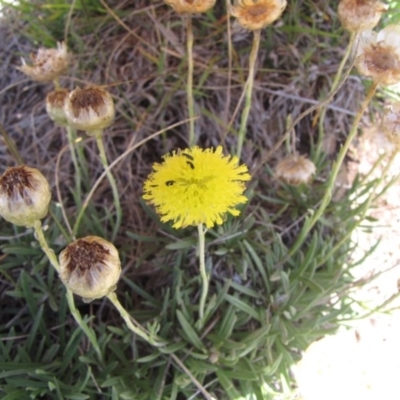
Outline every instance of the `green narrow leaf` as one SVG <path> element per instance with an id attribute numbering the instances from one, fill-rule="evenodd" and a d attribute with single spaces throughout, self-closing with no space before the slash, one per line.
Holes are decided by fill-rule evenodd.
<path id="1" fill-rule="evenodd" d="M 183 314 L 180 310 L 176 310 L 178 320 L 187 338 L 194 346 L 200 350 L 204 350 L 204 348 L 203 344 L 201 340 L 193 328 L 185 318 Z"/>

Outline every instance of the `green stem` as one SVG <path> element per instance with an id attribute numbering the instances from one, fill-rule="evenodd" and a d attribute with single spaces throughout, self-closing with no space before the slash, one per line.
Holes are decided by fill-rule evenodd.
<path id="1" fill-rule="evenodd" d="M 72 314 L 75 320 L 82 330 L 86 335 L 96 352 L 100 360 L 102 360 L 102 354 L 99 346 L 97 342 L 96 336 L 94 332 L 87 324 L 82 318 L 81 314 L 76 308 L 74 301 L 73 295 L 70 289 L 66 288 L 67 292 L 67 300 L 71 314 Z M 48 245 L 43 233 L 41 221 L 39 220 L 34 223 L 33 227 L 40 245 L 50 262 L 59 274 L 60 272 L 60 266 L 57 258 L 54 252 Z"/>
<path id="2" fill-rule="evenodd" d="M 335 92 L 340 82 L 343 72 L 345 66 L 353 50 L 353 47 L 357 36 L 356 33 L 352 32 L 350 38 L 349 42 L 347 46 L 345 54 L 340 64 L 333 81 L 330 89 L 330 93 Z M 319 132 L 318 145 L 316 153 L 317 153 L 317 159 L 321 151 L 324 133 L 324 127 L 323 125 L 325 120 L 326 108 L 327 104 L 325 104 L 320 108 L 319 123 Z"/>
<path id="3" fill-rule="evenodd" d="M 198 234 L 199 238 L 198 242 L 199 262 L 200 275 L 202 280 L 202 290 L 200 299 L 199 310 L 199 330 L 201 330 L 204 325 L 205 321 L 204 311 L 205 305 L 206 300 L 209 288 L 209 278 L 206 271 L 205 260 L 205 231 L 202 224 L 198 224 Z"/>
<path id="4" fill-rule="evenodd" d="M 187 86 L 186 90 L 187 94 L 188 112 L 190 120 L 189 121 L 189 147 L 193 147 L 196 143 L 195 132 L 194 108 L 193 85 L 193 72 L 194 68 L 193 57 L 193 43 L 194 41 L 192 25 L 192 17 L 190 14 L 186 16 L 187 20 L 187 61 L 188 67 Z"/>
<path id="5" fill-rule="evenodd" d="M 165 346 L 166 343 L 161 342 L 160 339 L 153 337 L 146 332 L 143 327 L 132 318 L 128 313 L 125 308 L 121 305 L 115 292 L 113 292 L 107 295 L 108 298 L 116 308 L 125 322 L 128 328 L 135 334 L 139 336 L 150 344 L 156 347 L 160 347 Z M 135 324 L 132 322 L 134 320 Z"/>
<path id="6" fill-rule="evenodd" d="M 324 195 L 319 207 L 308 221 L 304 224 L 302 229 L 298 238 L 290 250 L 287 256 L 289 258 L 295 254 L 303 243 L 310 231 L 323 214 L 330 202 L 337 177 L 339 173 L 341 166 L 353 140 L 356 136 L 358 127 L 363 114 L 371 100 L 375 94 L 377 88 L 377 84 L 373 83 L 365 99 L 361 105 L 359 110 L 356 115 L 348 136 L 339 153 L 336 161 L 333 166 Z"/>
<path id="7" fill-rule="evenodd" d="M 42 228 L 42 225 L 40 220 L 38 220 L 34 222 L 33 228 L 34 228 L 37 239 L 43 251 L 46 255 L 53 267 L 56 269 L 58 273 L 60 272 L 60 268 L 58 260 L 53 250 L 49 247 L 44 235 Z"/>
<path id="8" fill-rule="evenodd" d="M 237 151 L 236 154 L 240 160 L 244 140 L 246 135 L 247 123 L 251 107 L 252 92 L 253 88 L 255 72 L 255 66 L 257 58 L 259 46 L 260 44 L 261 30 L 259 29 L 253 32 L 253 42 L 250 55 L 249 62 L 249 73 L 248 78 L 246 84 L 245 105 L 241 117 L 241 122 L 238 137 Z"/>
<path id="9" fill-rule="evenodd" d="M 74 165 L 75 173 L 75 182 L 76 192 L 75 199 L 76 205 L 80 210 L 82 201 L 81 192 L 81 172 L 77 158 L 75 149 L 76 133 L 74 129 L 68 125 L 66 128 L 67 132 L 68 142 L 69 144 L 71 156 Z"/>
<path id="10" fill-rule="evenodd" d="M 104 168 L 106 172 L 106 175 L 110 183 L 112 189 L 115 207 L 116 209 L 116 220 L 113 231 L 112 237 L 112 241 L 114 241 L 117 235 L 119 228 L 121 224 L 122 216 L 122 212 L 120 202 L 118 189 L 113 175 L 111 171 L 108 167 L 108 163 L 104 146 L 103 139 L 102 131 L 98 131 L 95 135 L 101 161 Z"/>
<path id="11" fill-rule="evenodd" d="M 57 90 L 61 89 L 61 85 L 60 84 L 59 79 L 58 77 L 54 79 L 53 82 L 55 89 L 56 90 Z"/>

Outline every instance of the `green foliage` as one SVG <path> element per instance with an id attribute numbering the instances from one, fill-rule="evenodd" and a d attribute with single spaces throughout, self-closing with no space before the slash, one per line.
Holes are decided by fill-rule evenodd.
<path id="1" fill-rule="evenodd" d="M 155 348 L 131 332 L 107 299 L 86 304 L 78 300 L 77 307 L 91 331 L 91 341 L 72 318 L 64 288 L 35 239 L 32 231 L 1 223 L 0 232 L 0 393 L 2 399 L 99 399 L 174 400 L 202 398 L 194 379 L 218 400 L 261 399 L 288 399 L 293 396 L 295 385 L 290 369 L 312 342 L 336 331 L 341 322 L 355 317 L 351 292 L 353 282 L 352 268 L 364 259 L 350 263 L 350 255 L 357 245 L 352 240 L 352 232 L 364 223 L 367 211 L 394 181 L 389 182 L 381 189 L 383 178 L 369 180 L 358 177 L 340 199 L 330 202 L 316 223 L 311 223 L 325 193 L 335 191 L 329 185 L 330 161 L 320 154 L 324 132 L 310 139 L 310 153 L 315 155 L 318 178 L 309 186 L 294 187 L 276 182 L 269 165 L 263 165 L 248 189 L 249 202 L 243 206 L 239 218 L 228 217 L 224 224 L 208 231 L 206 235 L 206 268 L 211 277 L 205 309 L 205 326 L 199 329 L 199 299 L 202 282 L 198 273 L 197 234 L 196 229 L 175 230 L 168 224 L 161 223 L 155 211 L 141 200 L 136 203 L 145 228 L 136 230 L 124 225 L 118 236 L 121 264 L 129 263 L 118 286 L 118 297 L 133 319 L 151 334 L 158 335 L 167 345 Z M 36 45 L 51 47 L 59 40 L 68 39 L 77 53 L 85 47 L 84 34 L 98 35 L 102 27 L 115 23 L 102 3 L 96 0 L 58 1 L 21 1 L 16 5 L 8 5 L 23 22 L 23 33 Z M 60 204 L 54 201 L 44 234 L 57 255 L 72 239 L 62 212 L 76 205 L 75 213 L 67 214 L 68 222 L 79 237 L 91 234 L 108 238 L 113 228 L 114 212 L 106 202 L 90 202 L 78 226 L 75 215 L 82 209 L 85 194 L 91 190 L 99 174 L 87 160 L 83 145 L 77 144 L 76 149 L 82 187 L 69 186 Z M 123 87 L 117 87 L 120 103 L 119 113 L 130 130 L 141 128 L 142 119 L 158 113 L 160 130 L 169 124 L 167 106 L 176 100 L 176 93 L 184 92 L 186 60 L 182 57 L 167 71 L 165 43 L 155 35 L 162 51 L 152 52 L 141 49 L 143 59 L 156 69 L 157 76 L 147 105 L 132 104 Z M 342 33 L 319 25 L 317 18 L 328 18 L 328 13 L 319 10 L 314 1 L 293 1 L 278 34 L 287 35 L 289 42 L 301 36 L 306 48 L 299 61 L 302 75 L 316 61 L 326 62 L 332 43 L 336 46 L 343 44 Z M 219 126 L 223 124 L 219 113 L 206 110 L 204 103 L 212 97 L 207 82 L 217 68 L 225 74 L 224 58 L 217 51 L 201 71 L 194 91 L 202 116 Z M 139 171 L 143 157 L 148 164 L 159 158 L 155 148 L 167 149 L 175 144 L 164 131 L 157 143 L 146 148 L 135 165 Z M 216 15 L 210 12 L 199 27 L 202 39 L 207 36 L 207 28 L 216 26 L 215 36 L 223 34 L 217 8 Z M 232 64 L 239 83 L 246 82 L 241 57 L 249 53 L 247 44 L 234 54 Z M 261 44 L 272 51 L 275 41 L 270 29 Z M 93 72 L 98 66 L 99 60 L 95 57 L 81 62 Z M 393 22 L 399 19 L 395 0 L 387 17 Z M 130 13 L 114 6 L 115 13 L 122 16 Z M 258 150 L 262 151 L 262 143 L 248 142 Z M 233 124 L 226 129 L 231 135 L 237 131 Z M 65 33 L 69 17 L 74 28 Z M 263 74 L 269 70 L 269 66 L 258 70 Z M 282 73 L 292 74 L 289 66 Z M 315 45 L 321 52 L 315 56 Z M 139 191 L 131 196 L 140 198 Z"/>

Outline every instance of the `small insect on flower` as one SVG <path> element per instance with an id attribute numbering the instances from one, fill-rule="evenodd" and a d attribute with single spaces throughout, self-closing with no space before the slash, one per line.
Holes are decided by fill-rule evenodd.
<path id="1" fill-rule="evenodd" d="M 27 64 L 24 59 L 21 59 L 22 65 L 18 69 L 33 80 L 41 82 L 48 82 L 56 79 L 66 70 L 68 63 L 68 57 L 67 48 L 64 42 L 62 43 L 57 43 L 57 49 L 46 49 L 40 48 L 36 55 L 31 53 L 30 57 L 32 62 L 32 66 Z"/>
<path id="2" fill-rule="evenodd" d="M 49 116 L 57 125 L 62 126 L 66 126 L 68 123 L 65 115 L 64 106 L 67 99 L 68 99 L 69 93 L 66 89 L 59 89 L 49 93 L 46 97 L 46 111 Z"/>
<path id="3" fill-rule="evenodd" d="M 205 224 L 209 228 L 224 222 L 226 213 L 236 216 L 241 212 L 235 208 L 239 204 L 247 202 L 247 198 L 243 194 L 245 187 L 244 182 L 251 179 L 246 165 L 239 165 L 238 157 L 224 156 L 222 152 L 222 147 L 203 149 L 196 146 L 184 150 L 180 150 L 164 157 L 163 163 L 153 165 L 153 171 L 149 176 L 144 185 L 144 193 L 143 198 L 149 203 L 154 205 L 163 222 L 173 221 L 173 228 L 182 228 L 193 225 Z"/>
<path id="4" fill-rule="evenodd" d="M 362 32 L 357 52 L 356 66 L 360 74 L 371 78 L 375 83 L 383 85 L 391 85 L 400 82 L 400 25 L 389 25 L 377 33 L 372 31 L 366 31 Z"/>
<path id="5" fill-rule="evenodd" d="M 37 221 L 42 219 L 47 215 L 49 205 L 51 198 L 51 193 L 49 185 L 46 179 L 39 170 L 25 166 L 19 166 L 17 167 L 8 168 L 0 178 L 0 215 L 6 220 L 16 225 L 30 227 Z"/>
<path id="6" fill-rule="evenodd" d="M 104 89 L 98 86 L 89 86 L 89 87 L 82 89 L 77 88 L 69 94 L 69 96 L 65 103 L 64 110 L 69 125 L 77 129 L 86 131 L 88 134 L 95 133 L 102 130 L 111 125 L 114 119 L 115 114 L 114 103 L 110 94 Z"/>
<path id="7" fill-rule="evenodd" d="M 377 0 L 340 0 L 338 8 L 338 16 L 344 28 L 349 31 L 356 32 L 364 30 L 373 29 L 378 23 L 382 15 L 388 8 L 385 4 Z"/>
<path id="8" fill-rule="evenodd" d="M 68 245 L 59 255 L 60 269 L 60 277 L 65 286 L 70 289 L 73 293 L 83 297 L 84 301 L 89 302 L 95 299 L 101 298 L 114 291 L 121 274 L 121 266 L 118 252 L 114 245 L 107 241 L 97 236 L 87 236 L 87 237 L 79 239 Z"/>
<path id="9" fill-rule="evenodd" d="M 177 13 L 184 14 L 192 14 L 203 13 L 207 11 L 213 7 L 216 1 L 217 0 L 164 0 L 166 4 L 172 6 Z"/>
<path id="10" fill-rule="evenodd" d="M 256 30 L 264 28 L 271 24 L 281 16 L 287 4 L 286 0 L 236 0 L 234 6 L 230 6 L 230 12 L 232 16 L 236 17 L 239 24 L 246 29 L 251 30 Z"/>
<path id="11" fill-rule="evenodd" d="M 313 175 L 315 174 L 316 170 L 314 163 L 305 157 L 296 153 L 288 156 L 283 159 L 279 162 L 275 168 L 275 176 L 277 179 L 294 186 L 299 185 L 303 183 L 308 183 Z"/>

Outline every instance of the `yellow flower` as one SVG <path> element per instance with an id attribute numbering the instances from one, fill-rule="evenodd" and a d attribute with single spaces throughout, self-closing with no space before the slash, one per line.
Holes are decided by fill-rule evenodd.
<path id="1" fill-rule="evenodd" d="M 309 181 L 316 171 L 316 168 L 313 162 L 308 159 L 304 156 L 297 154 L 293 154 L 286 157 L 280 161 L 277 165 L 275 169 L 275 177 L 280 180 L 290 185 L 294 186 L 309 182 Z"/>
<path id="2" fill-rule="evenodd" d="M 121 266 L 118 252 L 114 245 L 107 241 L 97 236 L 87 236 L 87 237 L 79 239 L 68 245 L 59 255 L 60 269 L 60 277 L 64 284 L 74 293 L 83 297 L 86 302 L 106 296 L 115 289 L 121 273 Z"/>
<path id="3" fill-rule="evenodd" d="M 62 74 L 68 65 L 68 58 L 67 49 L 64 42 L 62 43 L 57 43 L 57 49 L 39 49 L 36 55 L 31 53 L 30 57 L 32 62 L 31 66 L 27 65 L 24 59 L 22 59 L 22 66 L 18 67 L 18 69 L 31 78 L 36 81 L 42 82 L 46 82 L 54 80 Z"/>
<path id="4" fill-rule="evenodd" d="M 230 7 L 230 12 L 232 16 L 236 17 L 239 24 L 249 30 L 256 30 L 264 28 L 272 23 L 280 17 L 287 4 L 286 0 L 236 0 L 236 5 Z"/>
<path id="5" fill-rule="evenodd" d="M 114 119 L 115 113 L 113 100 L 110 94 L 105 90 L 98 86 L 90 86 L 83 89 L 78 88 L 71 92 L 65 102 L 64 111 L 69 125 L 76 129 L 86 131 L 88 134 L 100 131 L 111 125 Z"/>
<path id="6" fill-rule="evenodd" d="M 356 62 L 356 66 L 360 74 L 370 77 L 374 82 L 383 85 L 391 85 L 400 82 L 400 25 L 389 25 L 377 33 L 372 31 L 364 31 L 361 36 Z"/>
<path id="7" fill-rule="evenodd" d="M 201 149 L 196 146 L 184 150 L 180 150 L 164 157 L 163 163 L 153 165 L 153 171 L 145 182 L 143 198 L 149 203 L 154 205 L 163 222 L 173 220 L 173 228 L 181 228 L 191 225 L 205 224 L 209 228 L 217 224 L 223 224 L 226 212 L 236 216 L 240 213 L 234 206 L 246 202 L 247 198 L 243 194 L 245 187 L 244 181 L 251 179 L 246 165 L 239 165 L 238 157 L 224 156 L 220 145 L 215 149 Z"/>
<path id="8" fill-rule="evenodd" d="M 7 221 L 19 226 L 33 226 L 34 222 L 40 220 L 46 216 L 51 198 L 51 193 L 49 185 L 46 179 L 39 170 L 25 166 L 8 168 L 0 178 L 0 215 Z"/>
<path id="9" fill-rule="evenodd" d="M 339 18 L 344 28 L 350 31 L 354 31 L 355 32 L 363 30 L 372 29 L 377 25 L 383 12 L 387 11 L 387 6 L 379 0 L 343 0 L 339 2 L 338 13 Z"/>
<path id="10" fill-rule="evenodd" d="M 175 11 L 181 14 L 185 14 L 202 13 L 207 11 L 214 6 L 216 0 L 164 0 L 167 4 L 173 7 Z"/>

